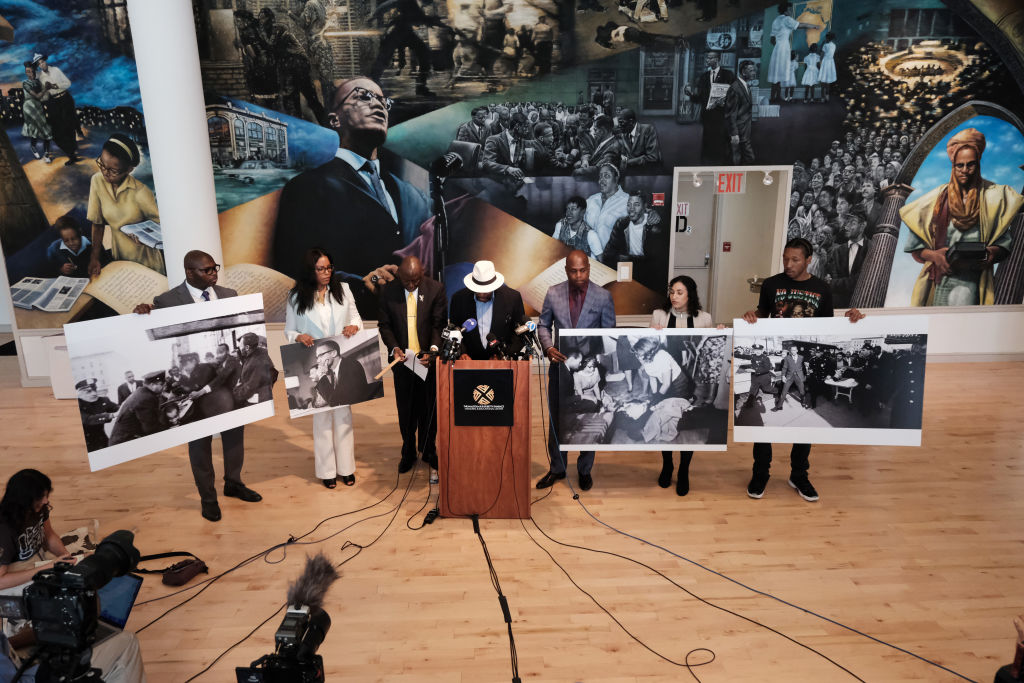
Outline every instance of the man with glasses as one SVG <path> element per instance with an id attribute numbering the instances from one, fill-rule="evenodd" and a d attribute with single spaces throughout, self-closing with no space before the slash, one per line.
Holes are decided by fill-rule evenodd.
<path id="1" fill-rule="evenodd" d="M 237 296 L 237 291 L 216 285 L 220 267 L 209 254 L 198 250 L 188 251 L 184 258 L 186 280 L 176 287 L 154 298 L 152 306 L 144 303 L 136 306 L 133 313 L 147 314 L 155 308 L 165 308 Z M 207 436 L 188 443 L 189 457 L 196 485 L 200 495 L 202 516 L 209 521 L 218 521 L 222 517 L 217 498 L 212 457 L 212 436 Z M 245 486 L 240 478 L 244 460 L 244 427 L 240 426 L 221 433 L 224 457 L 224 495 L 238 498 L 246 502 L 257 502 L 263 499 L 261 495 Z"/>
<path id="2" fill-rule="evenodd" d="M 387 138 L 391 100 L 384 96 L 376 82 L 366 77 L 356 77 L 343 82 L 336 91 L 327 117 L 329 126 L 339 135 L 339 147 L 334 158 L 325 164 L 297 175 L 284 186 L 280 199 L 273 249 L 273 268 L 295 278 L 306 251 L 312 244 L 341 257 L 334 264 L 339 270 L 361 277 L 372 271 L 380 280 L 391 281 L 400 258 L 399 251 L 425 256 L 433 251 L 432 238 L 420 235 L 420 226 L 431 217 L 430 203 L 425 193 L 383 168 L 377 152 Z M 360 287 L 352 287 L 360 314 L 372 318 L 376 311 L 375 301 Z M 371 292 L 376 288 L 368 276 L 364 279 Z"/>

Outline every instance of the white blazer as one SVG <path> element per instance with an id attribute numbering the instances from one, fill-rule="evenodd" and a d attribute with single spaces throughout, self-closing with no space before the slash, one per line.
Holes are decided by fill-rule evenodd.
<path id="1" fill-rule="evenodd" d="M 659 308 L 653 311 L 650 326 L 667 327 L 671 313 Z M 711 316 L 706 311 L 700 310 L 694 318 L 694 328 L 709 328 L 714 326 Z M 677 319 L 677 327 L 686 329 L 686 316 Z"/>
<path id="2" fill-rule="evenodd" d="M 297 313 L 294 296 L 289 296 L 286 308 L 285 335 L 289 342 L 295 342 L 297 337 L 301 334 L 307 334 L 315 339 L 336 336 L 341 334 L 345 326 L 355 325 L 362 331 L 363 325 L 348 284 L 341 283 L 344 303 L 340 304 L 332 296 L 328 296 L 332 311 L 332 329 L 323 330 L 320 326 L 319 317 L 312 308 L 306 311 L 301 315 Z"/>

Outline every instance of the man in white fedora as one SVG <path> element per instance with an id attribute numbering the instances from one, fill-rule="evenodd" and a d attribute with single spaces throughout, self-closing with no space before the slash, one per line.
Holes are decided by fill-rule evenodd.
<path id="1" fill-rule="evenodd" d="M 520 293 L 504 284 L 504 276 L 495 270 L 494 263 L 486 259 L 475 263 L 472 272 L 464 277 L 465 288 L 453 294 L 450 309 L 450 320 L 460 326 L 466 319 L 473 318 L 477 320 L 477 328 L 466 335 L 463 341 L 463 359 L 484 360 L 493 357 L 500 343 L 514 353 L 521 348 L 522 342 L 514 330 L 527 321 Z M 488 348 L 488 334 L 493 334 L 497 342 Z"/>

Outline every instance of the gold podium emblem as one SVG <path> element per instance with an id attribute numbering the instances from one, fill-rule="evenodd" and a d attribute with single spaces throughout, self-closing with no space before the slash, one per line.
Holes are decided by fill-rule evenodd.
<path id="1" fill-rule="evenodd" d="M 473 399 L 476 404 L 481 405 L 490 405 L 494 399 L 494 389 L 487 385 L 478 385 L 473 392 Z"/>

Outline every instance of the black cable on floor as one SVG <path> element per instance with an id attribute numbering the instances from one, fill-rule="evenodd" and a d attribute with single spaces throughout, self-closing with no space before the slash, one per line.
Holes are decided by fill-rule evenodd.
<path id="1" fill-rule="evenodd" d="M 512 625 L 512 619 L 507 599 L 502 592 L 499 579 L 480 528 L 478 515 L 471 515 L 474 532 L 479 540 L 488 566 L 488 570 L 492 585 L 497 593 L 504 620 L 507 626 L 509 640 L 513 683 L 522 683 L 519 675 L 517 654 Z"/>

